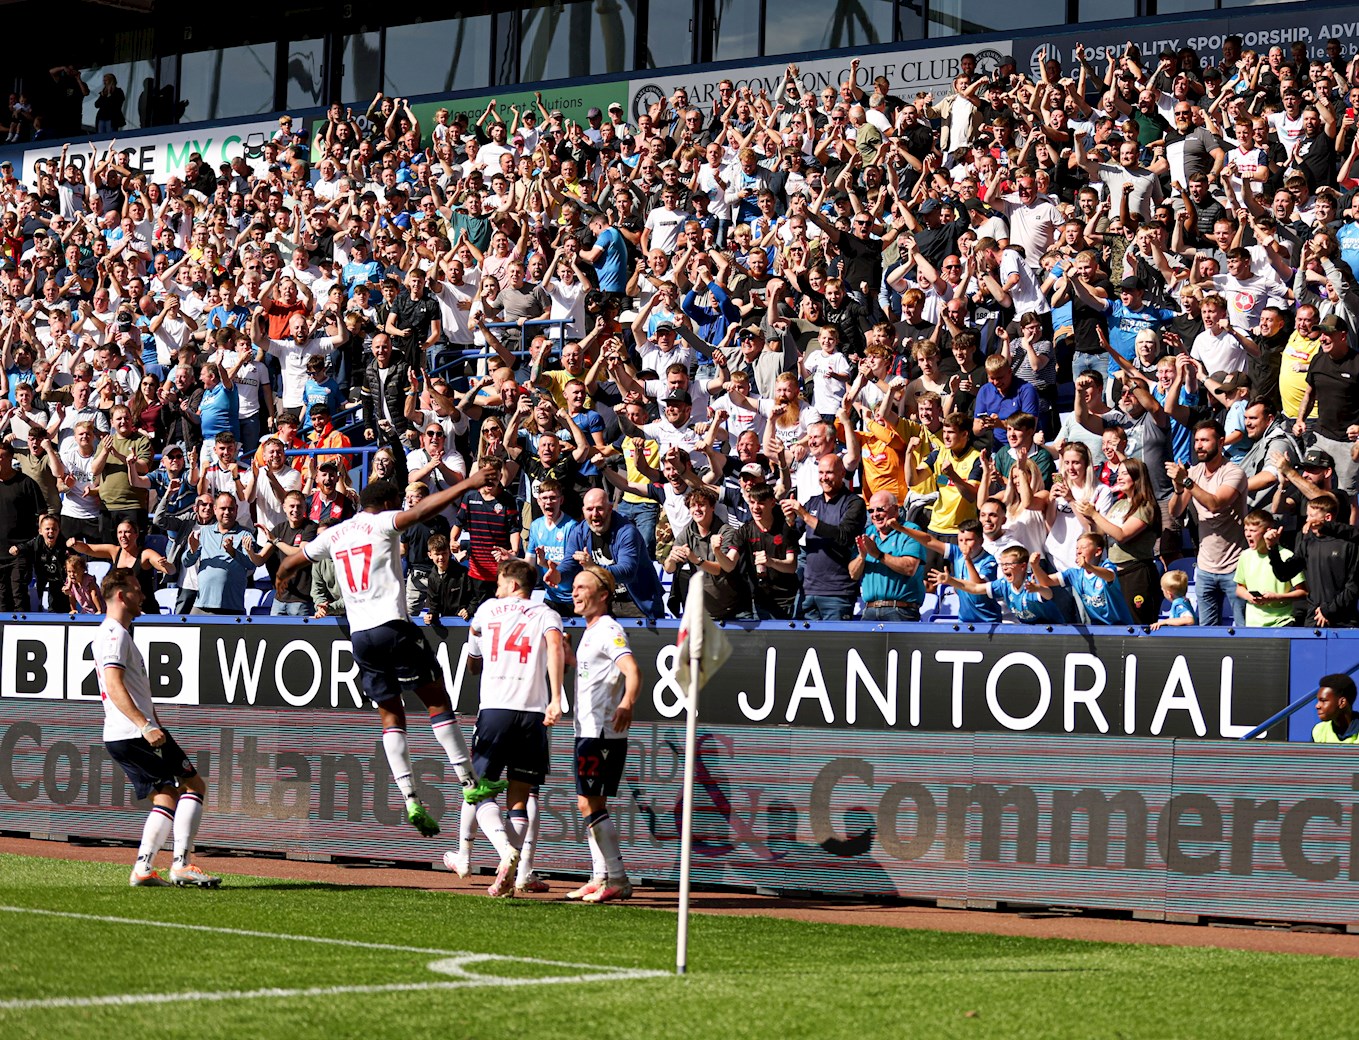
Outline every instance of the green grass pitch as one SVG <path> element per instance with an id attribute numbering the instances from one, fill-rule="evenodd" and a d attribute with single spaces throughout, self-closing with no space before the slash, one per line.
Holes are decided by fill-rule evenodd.
<path id="1" fill-rule="evenodd" d="M 127 888 L 127 866 L 0 856 L 0 1036 L 6 1040 L 90 1037 L 281 1038 L 553 1038 L 595 1040 L 607 1038 L 924 1037 L 1165 1037 L 1169 1038 L 1355 1035 L 1345 998 L 1334 1004 L 1336 982 L 1351 977 L 1353 962 L 1212 949 L 1162 948 L 807 924 L 769 918 L 693 916 L 688 978 L 673 977 L 675 915 L 641 908 L 490 899 L 404 889 L 335 886 L 233 876 L 217 891 Z"/>

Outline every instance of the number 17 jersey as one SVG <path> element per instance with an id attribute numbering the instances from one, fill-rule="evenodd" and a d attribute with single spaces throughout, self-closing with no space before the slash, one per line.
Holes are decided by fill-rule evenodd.
<path id="1" fill-rule="evenodd" d="M 494 708 L 546 713 L 550 695 L 546 672 L 547 660 L 547 633 L 552 630 L 562 633 L 562 618 L 551 608 L 521 597 L 491 599 L 482 604 L 472 618 L 468 642 L 468 655 L 482 659 L 480 709 Z"/>
<path id="2" fill-rule="evenodd" d="M 303 549 L 307 557 L 314 562 L 326 558 L 333 559 L 351 631 L 369 630 L 395 620 L 407 620 L 408 614 L 402 579 L 399 533 L 395 525 L 396 510 L 376 514 L 361 512 L 349 520 L 323 532 Z"/>

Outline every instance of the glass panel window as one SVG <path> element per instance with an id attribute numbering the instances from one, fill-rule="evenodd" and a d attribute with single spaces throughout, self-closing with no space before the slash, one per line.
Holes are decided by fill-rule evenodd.
<path id="1" fill-rule="evenodd" d="M 648 37 L 643 63 L 647 68 L 660 68 L 692 63 L 693 58 L 693 29 L 695 13 L 693 4 L 681 2 L 667 3 L 657 2 L 650 4 L 648 11 Z"/>
<path id="2" fill-rule="evenodd" d="M 1012 0 L 930 0 L 928 34 L 932 38 L 1064 24 L 1066 20 L 1066 0 L 1034 0 L 1024 3 L 1016 3 Z"/>
<path id="3" fill-rule="evenodd" d="M 1216 5 L 1212 0 L 1156 0 L 1156 12 L 1161 15 L 1185 12 L 1214 9 Z M 1228 6 L 1225 2 L 1223 6 Z"/>
<path id="4" fill-rule="evenodd" d="M 81 70 L 81 75 L 91 92 L 83 100 L 82 121 L 83 127 L 93 127 L 101 134 L 116 132 L 130 125 L 136 127 L 135 110 L 136 90 L 130 90 L 131 63 L 120 63 L 102 67 L 97 67 Z M 128 96 L 129 92 L 133 93 L 130 104 Z"/>
<path id="5" fill-rule="evenodd" d="M 1283 2 L 1298 2 L 1298 0 L 1222 0 L 1221 5 L 1222 8 L 1234 7 L 1259 6 L 1265 4 L 1271 4 Z"/>
<path id="6" fill-rule="evenodd" d="M 766 3 L 765 38 L 765 54 L 773 55 L 854 47 L 891 41 L 893 6 L 892 0 L 839 0 L 830 8 L 823 0 L 774 0 Z"/>
<path id="7" fill-rule="evenodd" d="M 1137 17 L 1137 7 L 1136 0 L 1079 0 L 1079 15 L 1081 23 L 1118 19 L 1132 19 Z"/>
<path id="8" fill-rule="evenodd" d="M 286 108 L 291 109 L 313 108 L 322 106 L 325 88 L 324 41 L 319 39 L 293 40 L 287 44 L 286 79 Z"/>
<path id="9" fill-rule="evenodd" d="M 716 0 L 713 49 L 713 61 L 742 59 L 759 55 L 759 36 L 760 0 Z"/>
<path id="10" fill-rule="evenodd" d="M 925 36 L 925 21 L 924 17 L 925 7 L 925 0 L 902 0 L 898 5 L 898 15 L 896 39 L 900 41 L 908 41 L 920 39 Z"/>
<path id="11" fill-rule="evenodd" d="M 634 19 L 632 6 L 617 0 L 581 0 L 574 3 L 542 4 L 521 8 L 521 78 L 524 82 L 622 72 L 631 68 L 634 44 Z"/>
<path id="12" fill-rule="evenodd" d="M 181 60 L 179 95 L 184 108 L 181 122 L 192 122 L 266 113 L 274 111 L 274 65 L 276 45 L 271 43 L 228 48 L 184 54 Z"/>
<path id="13" fill-rule="evenodd" d="M 385 91 L 390 95 L 403 97 L 487 86 L 490 80 L 491 17 L 487 15 L 467 18 L 390 27 L 386 30 Z"/>
<path id="14" fill-rule="evenodd" d="M 342 71 L 341 95 L 343 102 L 355 106 L 361 113 L 380 90 L 380 34 L 375 31 L 351 35 L 345 39 L 341 55 Z"/>

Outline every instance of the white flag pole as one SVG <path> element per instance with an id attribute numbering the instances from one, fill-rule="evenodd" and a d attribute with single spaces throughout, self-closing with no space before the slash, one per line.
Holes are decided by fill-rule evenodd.
<path id="1" fill-rule="evenodd" d="M 703 650 L 703 618 L 692 614 L 688 619 L 689 637 L 689 677 L 683 781 L 683 797 L 676 967 L 677 975 L 685 975 L 687 970 L 688 928 L 692 850 L 693 808 L 696 763 L 697 708 Z M 701 574 L 693 578 L 701 584 Z"/>

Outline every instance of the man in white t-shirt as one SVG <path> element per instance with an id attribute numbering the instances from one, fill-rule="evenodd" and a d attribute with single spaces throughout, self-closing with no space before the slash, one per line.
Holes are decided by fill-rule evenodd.
<path id="1" fill-rule="evenodd" d="M 153 798 L 129 884 L 134 887 L 218 887 L 222 881 L 204 872 L 190 861 L 207 787 L 187 756 L 157 719 L 144 659 L 132 638 L 131 624 L 142 612 L 144 592 L 132 569 L 112 569 L 101 584 L 108 614 L 96 632 L 93 650 L 104 713 L 103 741 L 110 756 L 124 770 L 138 799 Z M 173 831 L 173 861 L 168 882 L 154 867 L 154 857 Z"/>
<path id="2" fill-rule="evenodd" d="M 275 588 L 283 594 L 294 571 L 323 559 L 333 559 L 346 610 L 354 661 L 359 668 L 362 692 L 376 706 L 382 728 L 382 742 L 394 780 L 405 799 L 407 819 L 425 837 L 437 836 L 440 826 L 417 795 L 406 733 L 407 719 L 401 692 L 409 687 L 428 708 L 431 728 L 457 774 L 465 802 L 476 803 L 494 796 L 507 785 L 484 780 L 473 769 L 438 662 L 419 629 L 409 619 L 402 570 L 400 531 L 430 518 L 466 492 L 485 485 L 486 473 L 480 470 L 465 481 L 426 497 L 409 509 L 398 511 L 403 490 L 383 478 L 369 483 L 360 496 L 361 513 L 326 531 L 281 562 L 275 577 Z"/>
<path id="3" fill-rule="evenodd" d="M 285 339 L 272 339 L 267 336 L 267 320 L 261 311 L 256 316 L 253 328 L 253 341 L 255 346 L 279 359 L 282 369 L 282 407 L 296 412 L 303 407 L 303 393 L 307 376 L 305 368 L 306 358 L 316 355 L 329 357 L 349 340 L 348 328 L 336 316 L 328 329 L 328 336 L 314 337 L 303 314 L 293 314 L 289 320 L 289 337 Z"/>
<path id="4" fill-rule="evenodd" d="M 1227 305 L 1227 312 L 1233 327 L 1247 333 L 1258 326 L 1262 310 L 1272 302 L 1282 306 L 1286 290 L 1276 277 L 1260 276 L 1252 273 L 1252 259 L 1249 251 L 1243 248 L 1234 248 L 1227 252 L 1227 273 L 1213 276 L 1212 283 L 1217 292 L 1221 294 Z"/>
<path id="5" fill-rule="evenodd" d="M 1255 348 L 1246 331 L 1236 326 L 1228 317 L 1228 304 L 1221 295 L 1209 294 L 1203 298 L 1201 314 L 1204 328 L 1195 338 L 1190 351 L 1191 357 L 1202 364 L 1204 371 L 1209 373 L 1224 372 L 1247 372 L 1250 356 L 1246 347 Z"/>
<path id="6" fill-rule="evenodd" d="M 654 249 L 658 249 L 671 256 L 675 254 L 682 228 L 691 217 L 686 213 L 677 209 L 678 193 L 674 187 L 665 187 L 661 194 L 661 206 L 651 211 L 647 218 L 642 232 L 641 249 L 644 254 Z"/>
<path id="7" fill-rule="evenodd" d="M 533 786 L 543 783 L 549 767 L 549 743 L 547 729 L 560 719 L 565 649 L 561 618 L 553 609 L 530 598 L 538 579 L 536 567 L 528 561 L 509 556 L 498 565 L 496 597 L 482 604 L 472 618 L 467 646 L 469 672 L 481 675 L 480 704 L 474 739 L 474 763 L 482 775 L 498 779 L 503 771 L 508 777 L 508 829 L 501 823 L 498 806 L 489 800 L 477 809 L 477 821 L 501 857 L 495 880 L 486 890 L 491 897 L 513 897 L 522 846 L 530 840 L 528 802 Z"/>

